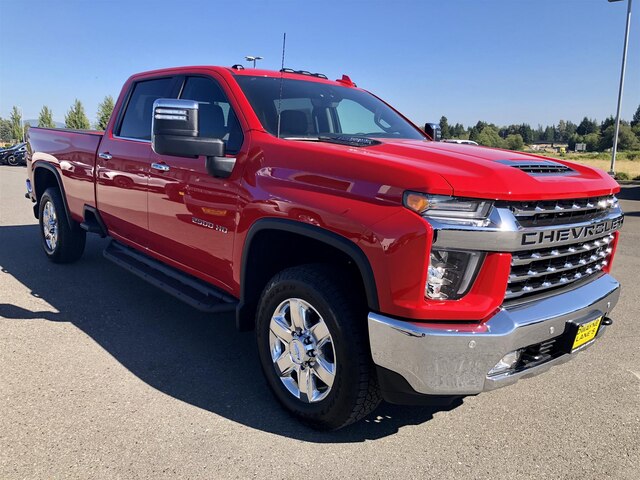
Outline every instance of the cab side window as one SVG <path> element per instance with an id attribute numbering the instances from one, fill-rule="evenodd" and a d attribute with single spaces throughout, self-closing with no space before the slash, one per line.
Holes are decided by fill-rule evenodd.
<path id="1" fill-rule="evenodd" d="M 210 78 L 204 77 L 187 77 L 180 99 L 194 100 L 199 102 L 199 124 L 200 136 L 224 139 L 227 153 L 234 154 L 238 152 L 243 142 L 243 135 L 241 127 L 227 97 L 217 82 Z"/>
<path id="2" fill-rule="evenodd" d="M 134 86 L 129 100 L 117 136 L 143 140 L 151 140 L 152 109 L 154 101 L 160 98 L 165 98 L 170 96 L 171 90 L 175 79 L 171 77 L 167 77 L 137 82 Z"/>

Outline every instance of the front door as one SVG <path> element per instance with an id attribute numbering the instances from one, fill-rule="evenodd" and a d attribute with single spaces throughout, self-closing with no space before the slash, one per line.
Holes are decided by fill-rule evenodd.
<path id="1" fill-rule="evenodd" d="M 161 155 L 151 152 L 150 157 L 151 164 L 148 199 L 150 248 L 156 252 L 210 278 L 221 286 L 229 287 L 233 284 L 232 267 L 233 242 L 237 224 L 239 173 L 243 155 L 243 132 L 227 96 L 216 80 L 207 76 L 191 76 L 186 78 L 180 98 L 199 101 L 199 128 L 201 136 L 225 139 L 226 153 L 237 158 L 236 167 L 229 179 L 214 178 L 207 173 L 204 157 L 188 158 Z"/>
<path id="2" fill-rule="evenodd" d="M 147 247 L 148 239 L 147 197 L 149 179 L 149 157 L 151 153 L 151 120 L 153 103 L 157 98 L 169 97 L 174 90 L 177 79 L 173 77 L 163 77 L 133 83 L 130 88 L 127 101 L 123 105 L 124 113 L 112 131 L 105 134 L 100 146 L 96 163 L 96 195 L 98 207 L 111 235 L 120 240 L 129 241 Z"/>

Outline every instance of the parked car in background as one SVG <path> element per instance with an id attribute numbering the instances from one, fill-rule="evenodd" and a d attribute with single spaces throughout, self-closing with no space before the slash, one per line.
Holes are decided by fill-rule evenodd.
<path id="1" fill-rule="evenodd" d="M 26 143 L 23 142 L 7 148 L 0 150 L 0 163 L 8 164 L 12 166 L 22 165 L 26 165 Z"/>

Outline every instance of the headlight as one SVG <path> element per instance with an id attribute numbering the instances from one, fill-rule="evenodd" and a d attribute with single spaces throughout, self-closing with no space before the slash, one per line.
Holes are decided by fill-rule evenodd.
<path id="1" fill-rule="evenodd" d="M 425 296 L 432 299 L 439 300 L 454 300 L 459 298 L 466 294 L 477 272 L 483 258 L 484 254 L 480 252 L 464 251 L 455 251 L 437 250 L 435 249 L 431 251 L 427 278 L 427 282 L 425 286 Z"/>
<path id="2" fill-rule="evenodd" d="M 428 217 L 447 219 L 457 221 L 469 221 L 475 224 L 477 220 L 482 220 L 486 218 L 493 204 L 491 200 L 462 198 L 439 195 L 431 195 L 414 192 L 405 192 L 403 200 L 405 207 L 410 209 L 423 216 Z"/>

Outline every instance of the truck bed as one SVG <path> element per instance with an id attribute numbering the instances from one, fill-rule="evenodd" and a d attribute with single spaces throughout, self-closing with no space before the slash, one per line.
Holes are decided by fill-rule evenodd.
<path id="1" fill-rule="evenodd" d="M 36 165 L 43 162 L 52 166 L 60 176 L 65 192 L 67 201 L 72 217 L 77 221 L 81 221 L 85 204 L 95 207 L 95 190 L 94 183 L 96 154 L 103 135 L 102 131 L 41 128 L 34 127 L 29 129 L 28 135 L 32 153 L 31 160 L 28 165 L 31 175 Z"/>

